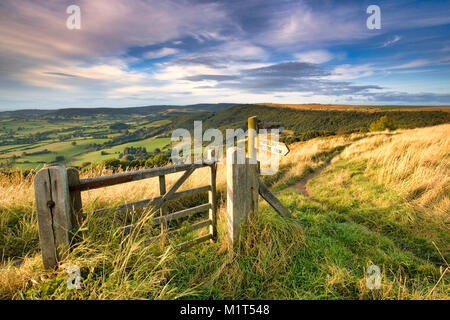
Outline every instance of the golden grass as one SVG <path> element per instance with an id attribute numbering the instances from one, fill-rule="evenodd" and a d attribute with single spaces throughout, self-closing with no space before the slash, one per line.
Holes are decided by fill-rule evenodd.
<path id="1" fill-rule="evenodd" d="M 408 201 L 415 205 L 433 210 L 438 214 L 448 214 L 450 210 L 450 124 L 409 130 L 400 130 L 393 134 L 389 133 L 372 135 L 353 144 L 342 153 L 342 158 L 353 159 L 368 159 L 368 171 L 374 172 L 374 177 L 379 184 L 383 184 L 395 190 Z"/>
<path id="2" fill-rule="evenodd" d="M 285 176 L 295 176 L 299 177 L 310 171 L 322 166 L 326 163 L 328 159 L 327 154 L 340 147 L 344 147 L 354 141 L 364 136 L 365 134 L 356 133 L 346 136 L 336 136 L 325 138 L 317 138 L 303 142 L 298 142 L 289 146 L 290 152 L 285 157 L 281 157 L 280 162 L 280 166 L 286 166 L 291 165 Z M 320 155 L 324 155 L 321 158 Z"/>

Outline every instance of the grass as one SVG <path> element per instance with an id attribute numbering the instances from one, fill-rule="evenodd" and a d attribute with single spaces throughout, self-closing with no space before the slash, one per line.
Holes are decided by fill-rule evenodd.
<path id="1" fill-rule="evenodd" d="M 269 181 L 278 192 L 278 196 L 294 215 L 294 219 L 283 219 L 262 201 L 257 218 L 246 223 L 235 253 L 229 254 L 226 247 L 225 170 L 219 165 L 218 180 L 221 200 L 219 214 L 219 242 L 202 244 L 183 251 L 173 250 L 173 244 L 195 237 L 197 233 L 186 231 L 167 243 L 148 244 L 149 235 L 155 230 L 146 222 L 150 218 L 147 212 L 124 215 L 113 214 L 107 219 L 89 215 L 95 209 L 155 196 L 158 190 L 157 178 L 83 192 L 84 209 L 88 214 L 78 241 L 56 271 L 44 271 L 38 248 L 32 184 L 32 177 L 12 176 L 0 178 L 0 192 L 10 196 L 0 199 L 0 245 L 3 265 L 0 269 L 0 297 L 6 299 L 336 299 L 449 299 L 450 289 L 448 272 L 449 248 L 448 212 L 445 206 L 448 200 L 448 185 L 435 189 L 435 181 L 446 181 L 447 144 L 449 125 L 386 133 L 331 137 L 292 145 L 290 154 L 283 160 L 281 173 Z M 307 198 L 289 187 L 308 172 L 324 165 L 333 158 L 332 164 L 307 184 L 312 199 Z M 68 290 L 66 268 L 75 264 L 81 268 L 82 290 Z M 381 290 L 369 290 L 366 285 L 368 279 L 367 268 L 373 264 L 381 268 Z M 198 169 L 182 188 L 204 185 L 210 178 L 204 169 Z M 173 204 L 173 209 L 190 206 L 206 200 L 204 195 Z M 136 222 L 142 226 L 128 235 L 120 231 L 120 227 L 130 222 Z M 407 180 L 429 185 L 424 192 L 416 195 Z M 85 177 L 110 173 L 104 169 L 85 173 Z M 172 185 L 179 174 L 168 175 L 168 183 Z M 426 167 L 436 180 L 430 180 L 421 167 Z M 417 153 L 422 150 L 423 154 L 406 156 L 411 148 Z M 23 259 L 23 264 L 15 265 L 17 258 Z M 409 159 L 411 166 L 400 164 Z"/>

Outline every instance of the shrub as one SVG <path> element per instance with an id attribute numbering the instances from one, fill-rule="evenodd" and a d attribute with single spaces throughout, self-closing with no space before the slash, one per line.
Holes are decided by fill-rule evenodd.
<path id="1" fill-rule="evenodd" d="M 55 161 L 56 162 L 61 162 L 65 161 L 65 157 L 62 155 L 58 155 L 60 156 L 56 156 Z"/>
<path id="2" fill-rule="evenodd" d="M 395 130 L 397 127 L 394 121 L 393 120 L 388 118 L 388 116 L 382 116 L 380 119 L 370 124 L 369 129 L 371 132 L 389 130 Z"/>
<path id="3" fill-rule="evenodd" d="M 102 161 L 102 165 L 106 168 L 111 169 L 117 168 L 121 165 L 120 160 L 112 158 L 111 159 L 107 159 Z"/>
<path id="4" fill-rule="evenodd" d="M 167 154 L 162 153 L 155 155 L 153 158 L 153 165 L 156 167 L 160 167 L 166 165 L 168 162 L 169 164 L 169 158 Z"/>

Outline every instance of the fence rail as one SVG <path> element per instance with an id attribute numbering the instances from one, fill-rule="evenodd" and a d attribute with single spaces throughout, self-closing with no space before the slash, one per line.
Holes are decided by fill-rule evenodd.
<path id="1" fill-rule="evenodd" d="M 164 167 L 153 168 L 144 170 L 123 173 L 103 176 L 85 179 L 80 179 L 79 183 L 71 186 L 69 188 L 70 191 L 83 191 L 105 187 L 111 186 L 124 183 L 136 181 L 149 178 L 161 176 L 173 173 L 209 166 L 210 164 L 205 163 L 201 163 L 197 164 L 183 164 Z"/>

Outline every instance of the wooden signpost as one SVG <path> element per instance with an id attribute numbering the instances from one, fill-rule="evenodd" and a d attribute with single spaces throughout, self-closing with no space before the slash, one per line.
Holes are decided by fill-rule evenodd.
<path id="1" fill-rule="evenodd" d="M 282 217 L 287 218 L 292 217 L 289 211 L 270 190 L 258 177 L 259 173 L 259 163 L 255 163 L 257 146 L 267 146 L 267 151 L 274 152 L 280 155 L 286 155 L 290 150 L 283 144 L 270 144 L 261 142 L 257 145 L 257 126 L 256 128 L 257 120 L 255 116 L 248 119 L 248 131 L 249 135 L 248 144 L 248 148 L 249 156 L 244 164 L 237 164 L 237 150 L 234 148 L 227 150 L 227 208 L 228 230 L 228 247 L 231 252 L 238 241 L 242 223 L 246 222 L 249 215 L 256 215 L 258 210 L 258 194 L 274 208 Z"/>

